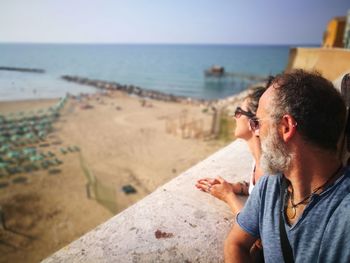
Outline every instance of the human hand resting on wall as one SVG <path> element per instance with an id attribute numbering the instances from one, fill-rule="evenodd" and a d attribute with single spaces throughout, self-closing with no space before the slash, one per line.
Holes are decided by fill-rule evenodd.
<path id="1" fill-rule="evenodd" d="M 215 197 L 225 202 L 227 202 L 228 197 L 233 194 L 234 194 L 233 184 L 230 183 L 221 177 L 216 177 L 218 178 L 206 178 L 198 180 L 196 185 L 195 186 L 200 190 L 209 193 Z"/>
<path id="2" fill-rule="evenodd" d="M 227 203 L 233 212 L 236 213 L 240 211 L 243 206 L 244 202 L 237 197 L 237 195 L 242 195 L 248 194 L 248 188 L 249 184 L 244 182 L 232 183 L 227 182 L 226 180 L 221 177 L 215 178 L 206 178 L 198 180 L 195 186 L 201 191 L 209 193 L 215 197 Z"/>

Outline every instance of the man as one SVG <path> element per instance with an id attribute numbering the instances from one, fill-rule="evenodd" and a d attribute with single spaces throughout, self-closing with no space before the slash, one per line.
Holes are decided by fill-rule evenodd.
<path id="1" fill-rule="evenodd" d="M 281 244 L 279 224 L 281 215 L 290 247 L 292 256 L 296 262 L 350 262 L 350 169 L 343 167 L 337 153 L 337 145 L 344 128 L 346 111 L 343 100 L 331 83 L 319 75 L 299 70 L 293 72 L 279 75 L 275 78 L 270 86 L 260 99 L 256 119 L 250 120 L 251 127 L 260 138 L 262 146 L 261 166 L 268 176 L 263 176 L 257 184 L 242 211 L 238 214 L 234 225 L 225 242 L 225 262 L 249 262 L 250 257 L 249 251 L 256 239 L 261 238 L 263 247 L 265 262 L 284 262 Z M 281 192 L 282 181 L 286 185 L 285 190 Z"/>

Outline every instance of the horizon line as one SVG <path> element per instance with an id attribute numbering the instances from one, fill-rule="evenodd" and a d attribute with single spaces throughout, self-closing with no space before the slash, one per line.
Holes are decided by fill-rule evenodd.
<path id="1" fill-rule="evenodd" d="M 263 46 L 303 46 L 301 45 L 308 46 L 321 46 L 321 43 L 181 43 L 159 42 L 141 42 L 137 43 L 133 42 L 81 42 L 24 42 L 0 41 L 0 44 L 36 44 L 41 45 L 45 44 L 52 45 L 204 45 L 208 45 L 215 46 L 224 45 L 228 46 L 231 45 L 241 45 L 252 46 L 256 45 Z"/>

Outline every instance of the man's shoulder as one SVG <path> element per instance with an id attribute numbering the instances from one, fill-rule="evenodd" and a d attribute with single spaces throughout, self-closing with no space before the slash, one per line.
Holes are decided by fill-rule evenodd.
<path id="1" fill-rule="evenodd" d="M 336 224 L 338 224 L 340 219 L 341 223 L 347 222 L 346 226 L 347 225 L 350 224 L 350 167 L 346 167 L 346 170 L 344 175 L 343 178 L 340 178 L 336 185 L 337 186 L 333 196 L 334 204 L 334 208 L 332 216 L 336 221 Z"/>
<path id="2" fill-rule="evenodd" d="M 268 186 L 275 186 L 280 184 L 282 176 L 282 174 L 277 174 L 273 175 L 263 175 L 259 180 L 257 184 L 260 188 L 263 187 L 263 188 Z"/>
<path id="3" fill-rule="evenodd" d="M 347 220 L 350 220 L 350 190 L 349 188 L 347 193 L 344 193 L 344 196 L 338 206 L 336 210 L 336 212 L 342 214 L 347 215 Z"/>
<path id="4" fill-rule="evenodd" d="M 343 176 L 337 180 L 336 184 L 341 185 L 340 190 L 342 195 L 349 193 L 350 193 L 350 166 L 345 167 L 345 170 L 346 168 L 344 175 L 345 176 Z"/>
<path id="5" fill-rule="evenodd" d="M 345 178 L 348 180 L 350 180 L 350 166 L 346 166 L 345 169 Z"/>

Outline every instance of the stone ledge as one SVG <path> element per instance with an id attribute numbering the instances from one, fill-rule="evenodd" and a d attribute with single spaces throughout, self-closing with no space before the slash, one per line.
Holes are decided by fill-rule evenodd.
<path id="1" fill-rule="evenodd" d="M 227 205 L 211 196 L 198 190 L 194 186 L 198 178 L 221 176 L 229 181 L 249 180 L 252 164 L 252 158 L 244 141 L 237 140 L 226 147 L 220 150 L 172 180 L 135 204 L 94 229 L 44 260 L 45 263 L 54 262 L 223 262 L 223 242 L 232 224 L 234 217 Z"/>

